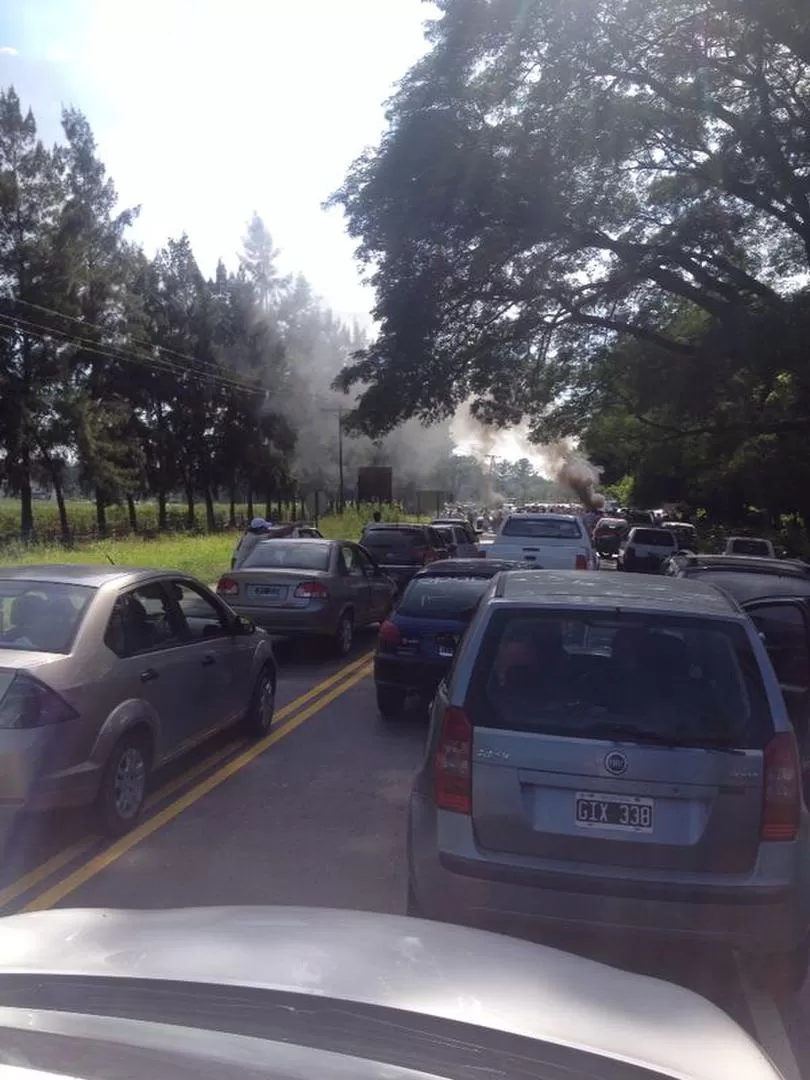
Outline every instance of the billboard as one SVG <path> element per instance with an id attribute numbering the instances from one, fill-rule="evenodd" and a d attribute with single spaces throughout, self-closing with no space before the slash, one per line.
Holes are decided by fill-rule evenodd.
<path id="1" fill-rule="evenodd" d="M 372 467 L 359 467 L 357 478 L 357 502 L 371 502 L 392 503 L 392 467 Z"/>

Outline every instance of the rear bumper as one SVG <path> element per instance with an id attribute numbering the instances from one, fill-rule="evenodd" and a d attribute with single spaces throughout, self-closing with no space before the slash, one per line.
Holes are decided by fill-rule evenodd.
<path id="1" fill-rule="evenodd" d="M 0 816 L 7 812 L 83 806 L 95 799 L 103 764 L 89 760 L 76 763 L 71 723 L 62 725 L 20 730 L 4 730 L 0 735 Z"/>
<path id="2" fill-rule="evenodd" d="M 337 632 L 338 613 L 327 606 L 316 610 L 272 608 L 239 604 L 231 604 L 232 609 L 239 615 L 250 619 L 263 629 L 280 636 L 313 635 L 331 635 Z"/>
<path id="3" fill-rule="evenodd" d="M 385 656 L 377 654 L 374 659 L 374 683 L 422 693 L 432 693 L 449 669 L 451 661 L 436 662 L 413 658 L 402 658 Z"/>
<path id="4" fill-rule="evenodd" d="M 663 554 L 661 557 L 640 557 L 636 556 L 629 559 L 625 556 L 621 561 L 623 569 L 628 572 L 646 573 L 657 574 L 661 572 L 661 568 L 664 561 L 668 556 Z"/>
<path id="5" fill-rule="evenodd" d="M 667 879 L 665 875 L 640 877 L 625 869 L 617 876 L 608 876 L 595 868 L 481 850 L 476 843 L 471 818 L 460 814 L 437 812 L 431 800 L 416 792 L 411 796 L 408 851 L 410 880 L 415 898 L 426 916 L 507 932 L 556 929 L 595 933 L 609 941 L 629 934 L 661 940 L 714 944 L 754 953 L 786 950 L 802 941 L 810 925 L 810 888 L 806 860 L 796 859 L 795 881 L 771 875 L 760 864 L 749 875 L 712 875 Z"/>

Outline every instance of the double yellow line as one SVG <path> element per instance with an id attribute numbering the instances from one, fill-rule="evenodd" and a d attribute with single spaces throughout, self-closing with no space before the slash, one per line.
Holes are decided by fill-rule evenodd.
<path id="1" fill-rule="evenodd" d="M 42 910 L 52 907 L 238 772 L 370 674 L 372 653 L 369 652 L 311 688 L 275 713 L 273 730 L 259 741 L 248 745 L 242 740 L 236 740 L 157 790 L 147 801 L 147 810 L 162 802 L 223 759 L 230 759 L 126 835 L 95 854 L 71 872 L 26 903 L 21 910 L 26 912 Z M 93 837 L 85 837 L 50 858 L 0 891 L 0 910 L 18 897 L 34 889 L 74 861 L 89 852 L 99 842 Z M 239 747 L 245 747 L 236 756 L 230 757 Z"/>

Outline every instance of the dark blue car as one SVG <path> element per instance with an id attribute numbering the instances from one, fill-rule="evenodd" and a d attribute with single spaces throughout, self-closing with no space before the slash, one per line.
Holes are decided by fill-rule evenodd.
<path id="1" fill-rule="evenodd" d="M 380 629 L 374 663 L 375 686 L 379 711 L 384 717 L 393 718 L 402 713 L 408 694 L 416 693 L 426 700 L 432 698 L 438 684 L 449 669 L 459 641 L 492 577 L 501 571 L 522 568 L 523 564 L 515 561 L 494 559 L 448 559 L 419 571 L 407 586 L 398 604 Z"/>

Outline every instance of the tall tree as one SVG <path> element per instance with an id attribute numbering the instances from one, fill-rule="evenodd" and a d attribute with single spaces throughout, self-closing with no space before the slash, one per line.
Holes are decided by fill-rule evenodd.
<path id="1" fill-rule="evenodd" d="M 788 300 L 810 265 L 810 63 L 807 51 L 810 11 L 803 5 L 763 0 L 589 0 L 439 0 L 441 15 L 430 32 L 432 51 L 410 71 L 389 108 L 389 127 L 378 148 L 358 159 L 333 201 L 343 206 L 376 288 L 379 337 L 341 375 L 341 387 L 363 386 L 353 422 L 374 435 L 415 414 L 430 419 L 449 414 L 470 397 L 480 417 L 509 423 L 528 413 L 537 438 L 578 431 L 591 409 L 594 364 L 618 335 L 656 346 L 675 361 L 711 345 L 731 372 L 738 368 L 737 350 L 789 332 L 795 314 Z M 686 303 L 702 313 L 716 332 L 694 341 L 667 333 L 675 312 Z M 761 350 L 752 362 L 768 363 Z"/>

